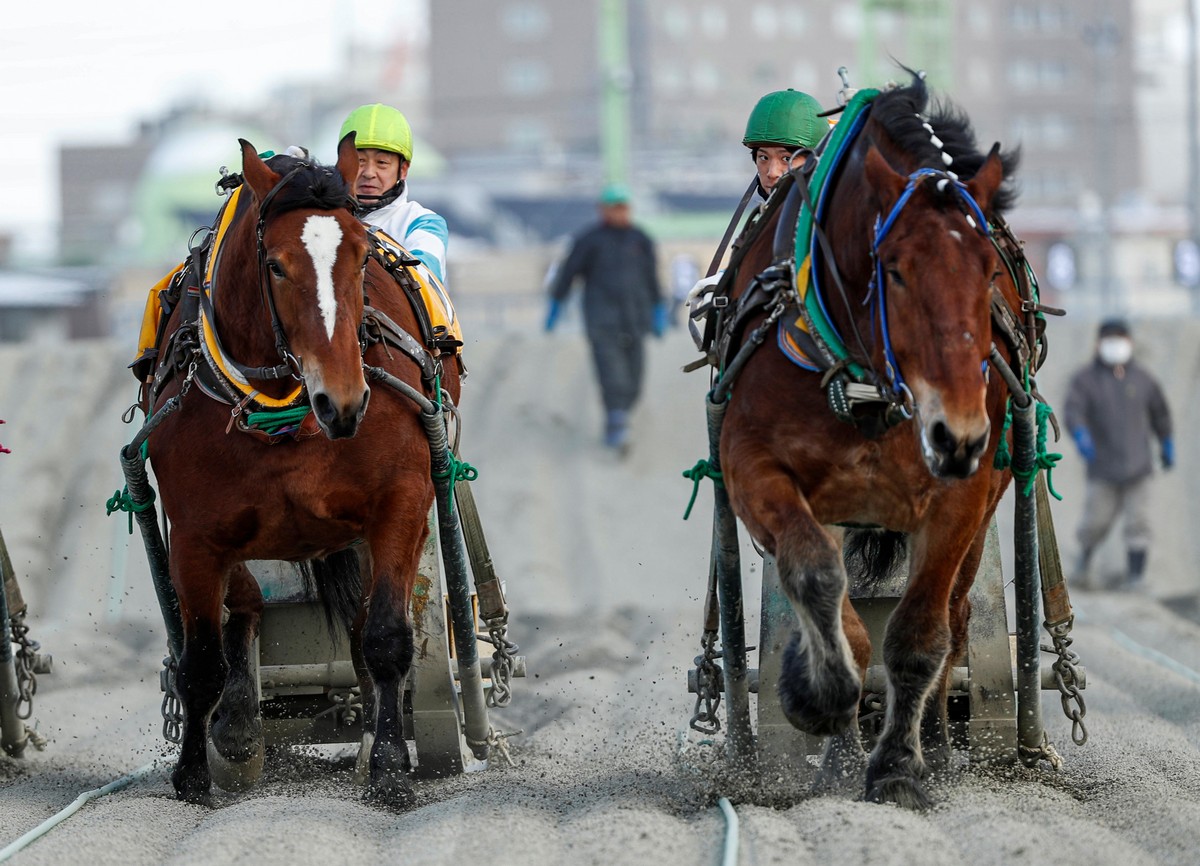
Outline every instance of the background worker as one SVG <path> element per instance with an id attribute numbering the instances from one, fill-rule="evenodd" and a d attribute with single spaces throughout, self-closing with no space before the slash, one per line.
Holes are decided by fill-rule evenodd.
<path id="1" fill-rule="evenodd" d="M 1119 515 L 1124 515 L 1124 537 L 1127 554 L 1127 583 L 1135 586 L 1144 576 L 1151 537 L 1149 504 L 1150 482 L 1153 472 L 1151 439 L 1157 439 L 1162 468 L 1170 470 L 1175 461 L 1171 414 L 1157 379 L 1133 359 L 1133 342 L 1129 326 L 1124 320 L 1110 319 L 1099 326 L 1095 358 L 1074 374 L 1070 382 L 1063 418 L 1088 469 L 1084 514 L 1077 532 L 1079 552 L 1075 576 L 1085 588 L 1090 583 L 1091 558 Z"/>
<path id="2" fill-rule="evenodd" d="M 661 337 L 667 329 L 668 311 L 658 278 L 656 247 L 650 236 L 632 223 L 628 191 L 621 185 L 609 185 L 603 190 L 598 204 L 600 220 L 573 239 L 568 255 L 549 282 L 550 303 L 544 330 L 553 330 L 577 277 L 583 281 L 583 318 L 605 411 L 604 444 L 621 451 L 627 447 L 629 415 L 641 392 L 644 369 L 644 339 L 650 331 Z"/>

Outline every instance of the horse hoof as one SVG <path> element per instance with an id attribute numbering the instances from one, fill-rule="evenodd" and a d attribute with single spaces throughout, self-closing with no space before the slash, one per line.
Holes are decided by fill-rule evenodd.
<path id="1" fill-rule="evenodd" d="M 364 799 L 369 802 L 397 812 L 410 810 L 416 803 L 416 796 L 412 785 L 407 778 L 398 778 L 391 775 L 387 775 L 380 779 L 372 781 L 368 784 Z"/>
<path id="2" fill-rule="evenodd" d="M 207 778 L 207 774 L 194 770 L 186 770 L 177 767 L 172 773 L 172 783 L 178 799 L 189 803 L 211 807 L 212 803 L 211 794 L 211 781 Z"/>
<path id="3" fill-rule="evenodd" d="M 253 750 L 244 758 L 239 755 L 235 758 L 222 755 L 220 750 L 210 739 L 207 744 L 207 757 L 212 780 L 222 789 L 228 792 L 242 792 L 254 785 L 261 777 L 264 765 L 265 750 L 262 738 L 258 739 Z"/>
<path id="4" fill-rule="evenodd" d="M 777 688 L 782 710 L 793 726 L 806 733 L 817 736 L 828 736 L 840 734 L 848 730 L 856 719 L 861 695 L 861 683 L 857 675 L 847 667 L 836 663 L 815 667 L 810 665 L 808 655 L 801 649 L 798 635 L 794 635 L 785 651 Z"/>
<path id="5" fill-rule="evenodd" d="M 878 803 L 893 803 L 900 807 L 914 811 L 926 811 L 934 804 L 918 780 L 905 776 L 892 776 L 869 783 L 865 797 L 868 801 Z"/>

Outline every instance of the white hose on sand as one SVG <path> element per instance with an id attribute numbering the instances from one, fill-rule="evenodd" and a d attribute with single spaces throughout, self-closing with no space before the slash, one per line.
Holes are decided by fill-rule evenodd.
<path id="1" fill-rule="evenodd" d="M 2 849 L 0 853 L 0 862 L 4 862 L 71 816 L 90 800 L 121 790 L 144 777 L 160 765 L 161 759 L 157 759 L 140 768 L 99 788 L 82 793 L 69 805 L 62 810 Z"/>

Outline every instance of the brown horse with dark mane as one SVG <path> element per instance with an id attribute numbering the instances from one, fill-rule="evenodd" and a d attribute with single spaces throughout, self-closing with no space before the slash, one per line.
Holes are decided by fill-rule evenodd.
<path id="1" fill-rule="evenodd" d="M 717 381 L 729 398 L 720 443 L 721 472 L 735 512 L 777 563 L 780 580 L 798 618 L 777 689 L 785 712 L 796 728 L 829 738 L 820 779 L 828 784 L 866 770 L 866 798 L 920 808 L 929 802 L 923 783 L 929 768 L 949 760 L 946 700 L 948 671 L 965 646 L 968 592 L 981 559 L 986 529 L 1011 473 L 992 468 L 1005 414 L 1005 385 L 988 367 L 994 341 L 1005 359 L 1016 355 L 991 321 L 997 293 L 1020 311 L 1020 301 L 988 227 L 1013 200 L 1006 183 L 1016 165 L 1013 154 L 979 153 L 967 118 L 956 110 L 938 107 L 927 113 L 928 93 L 916 75 L 910 85 L 878 93 L 826 185 L 816 219 L 829 244 L 813 255 L 813 271 L 824 290 L 829 329 L 845 337 L 846 359 L 804 370 L 777 348 L 773 337 Z M 843 545 L 863 555 L 877 575 L 890 569 L 907 546 L 910 576 L 906 591 L 889 623 L 883 650 L 889 688 L 885 727 L 868 761 L 859 736 L 857 715 L 872 644 L 848 597 Z M 745 248 L 728 309 L 737 309 L 778 256 L 771 243 L 786 206 L 777 208 Z M 825 388 L 857 366 L 859 391 L 874 389 L 878 400 L 844 403 L 840 419 Z M 765 332 L 784 305 L 765 304 L 739 324 L 727 356 Z"/>
<path id="2" fill-rule="evenodd" d="M 368 295 L 372 319 L 418 335 L 418 321 L 404 292 L 371 254 L 368 233 L 351 211 L 358 164 L 352 133 L 340 143 L 336 167 L 280 156 L 264 161 L 249 143 L 242 141 L 244 181 L 224 223 L 200 303 L 199 347 L 187 375 L 165 376 L 150 412 L 180 393 L 179 407 L 149 435 L 148 449 L 170 526 L 169 568 L 182 620 L 183 640 L 175 683 L 184 718 L 182 748 L 172 779 L 180 799 L 206 801 L 212 780 L 206 757 L 207 738 L 225 761 L 249 762 L 262 747 L 261 717 L 247 656 L 264 606 L 260 588 L 244 563 L 253 560 L 308 562 L 331 620 L 353 627 L 351 645 L 365 701 L 370 797 L 395 807 L 412 803 L 409 758 L 401 727 L 403 686 L 414 657 L 409 605 L 434 494 L 429 441 L 416 403 L 391 388 L 368 388 L 363 365 L 382 369 L 431 399 L 459 399 L 458 362 L 438 363 L 439 380 L 425 375 L 414 357 L 364 336 L 364 303 Z M 252 429 L 246 420 L 255 409 L 266 415 L 289 408 L 298 419 L 290 435 Z M 358 578 L 362 549 L 371 568 Z M 180 325 L 178 309 L 166 333 Z M 159 370 L 172 363 L 165 352 Z"/>

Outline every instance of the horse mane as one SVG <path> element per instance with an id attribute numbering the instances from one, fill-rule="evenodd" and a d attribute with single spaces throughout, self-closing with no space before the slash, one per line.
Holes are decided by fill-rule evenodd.
<path id="1" fill-rule="evenodd" d="M 947 100 L 938 99 L 930 107 L 930 94 L 923 78 L 911 69 L 902 67 L 913 76 L 911 84 L 882 92 L 872 103 L 871 118 L 880 125 L 896 146 L 917 159 L 919 166 L 953 170 L 964 182 L 974 176 L 988 156 L 978 149 L 976 134 L 966 113 Z M 1018 149 L 999 152 L 1005 181 L 992 201 L 992 211 L 999 213 L 1010 210 L 1018 196 L 1012 180 L 1021 156 Z M 941 149 L 932 143 L 930 132 L 923 127 L 927 122 L 942 143 Z M 952 158 L 952 164 L 947 168 L 942 159 L 943 152 Z"/>
<path id="2" fill-rule="evenodd" d="M 265 161 L 274 173 L 284 176 L 298 169 L 296 173 L 271 201 L 270 212 L 274 214 L 301 208 L 325 210 L 347 209 L 353 211 L 356 203 L 349 187 L 336 167 L 281 154 L 277 154 Z"/>

